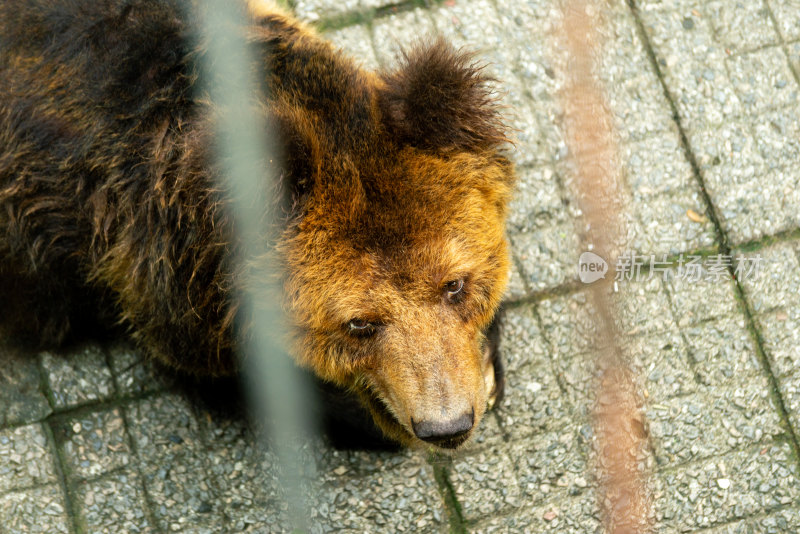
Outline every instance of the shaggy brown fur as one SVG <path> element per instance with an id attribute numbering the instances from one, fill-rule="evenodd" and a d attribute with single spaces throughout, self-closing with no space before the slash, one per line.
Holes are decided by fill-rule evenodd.
<path id="1" fill-rule="evenodd" d="M 271 70 L 266 85 L 265 111 L 281 131 L 285 161 L 278 197 L 288 199 L 285 225 L 275 247 L 283 261 L 287 313 L 294 327 L 290 342 L 295 359 L 322 379 L 358 394 L 386 435 L 405 444 L 427 441 L 446 448 L 460 445 L 483 414 L 489 393 L 483 377 L 491 366 L 484 334 L 498 307 L 509 265 L 504 220 L 513 178 L 512 166 L 498 151 L 505 138 L 484 77 L 469 58 L 439 41 L 408 53 L 397 70 L 377 75 L 363 71 L 290 17 L 260 9 L 248 31 Z M 32 336 L 44 344 L 61 342 L 88 309 L 99 309 L 128 327 L 134 339 L 154 358 L 194 375 L 223 375 L 237 371 L 235 323 L 246 333 L 246 319 L 232 297 L 244 279 L 232 264 L 232 225 L 211 155 L 211 108 L 198 83 L 198 60 L 204 52 L 194 39 L 192 17 L 179 0 L 101 0 L 38 2 L 7 0 L 0 4 L 0 296 L 4 328 Z"/>

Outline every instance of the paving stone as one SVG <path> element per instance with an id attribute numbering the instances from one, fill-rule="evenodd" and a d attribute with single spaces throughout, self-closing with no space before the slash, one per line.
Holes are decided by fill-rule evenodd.
<path id="1" fill-rule="evenodd" d="M 768 149 L 770 141 L 774 142 L 776 124 L 772 113 L 758 120 L 759 142 L 753 134 L 752 122 L 738 121 L 724 124 L 718 132 L 709 130 L 690 134 L 690 143 L 697 156 L 698 162 L 704 169 L 703 175 L 708 192 L 721 217 L 724 228 L 733 242 L 738 243 L 789 229 L 797 225 L 797 210 L 800 205 L 800 200 L 794 186 L 796 179 L 792 170 L 781 167 L 780 152 L 773 153 Z M 763 134 L 765 129 L 772 130 L 772 137 Z M 791 150 L 788 144 L 786 150 Z"/>
<path id="2" fill-rule="evenodd" d="M 766 534 L 777 534 L 794 530 L 800 530 L 800 509 L 796 507 L 782 510 L 770 514 L 765 517 L 753 518 L 747 522 L 749 527 L 756 532 L 762 532 Z"/>
<path id="3" fill-rule="evenodd" d="M 360 0 L 292 0 L 292 11 L 299 19 L 309 22 L 317 22 L 321 20 L 337 17 L 341 17 L 351 12 L 357 11 L 360 6 Z"/>
<path id="4" fill-rule="evenodd" d="M 501 449 L 478 452 L 473 456 L 456 459 L 450 472 L 450 480 L 466 521 L 474 521 L 484 517 L 496 515 L 518 507 L 523 504 L 516 465 L 516 460 L 508 451 Z"/>
<path id="5" fill-rule="evenodd" d="M 610 109 L 614 115 L 617 133 L 623 141 L 637 140 L 663 131 L 667 131 L 674 126 L 670 108 L 657 77 L 639 37 L 635 21 L 627 6 L 620 2 L 615 4 L 619 9 L 610 8 L 613 14 L 608 17 L 605 29 L 602 55 L 598 69 L 600 79 L 604 84 Z"/>
<path id="6" fill-rule="evenodd" d="M 165 394 L 134 402 L 126 408 L 132 441 L 139 460 L 139 466 L 147 493 L 154 504 L 153 515 L 160 530 L 174 532 L 197 528 L 217 533 L 223 526 L 222 504 L 214 487 L 215 479 L 209 469 L 209 457 L 202 439 L 201 427 L 186 398 L 175 394 Z"/>
<path id="7" fill-rule="evenodd" d="M 585 293 L 580 292 L 567 296 L 550 298 L 540 302 L 538 308 L 541 318 L 543 334 L 550 344 L 551 357 L 556 361 L 560 359 L 588 352 L 596 347 L 596 341 L 599 337 L 596 331 L 595 321 L 596 311 L 588 300 Z"/>
<path id="8" fill-rule="evenodd" d="M 159 530 L 169 532 L 183 531 L 188 529 L 205 528 L 218 533 L 223 527 L 222 504 L 212 486 L 213 480 L 209 472 L 205 454 L 199 449 L 185 449 L 165 455 L 158 462 L 147 459 L 142 460 L 140 467 L 146 490 L 153 504 L 153 515 Z"/>
<path id="9" fill-rule="evenodd" d="M 793 42 L 784 44 L 790 65 L 793 69 L 796 73 L 800 67 L 800 41 Z"/>
<path id="10" fill-rule="evenodd" d="M 799 222 L 797 213 L 800 206 L 800 197 L 795 187 L 795 175 L 781 170 L 772 170 L 762 174 L 752 167 L 742 169 L 744 175 L 736 176 L 721 168 L 716 168 L 706 173 L 706 185 L 710 197 L 717 208 L 722 226 L 732 244 L 739 244 L 759 239 L 796 228 Z"/>
<path id="11" fill-rule="evenodd" d="M 542 36 L 546 36 L 554 31 L 560 23 L 562 15 L 558 5 L 549 0 L 523 0 L 519 1 L 509 0 L 496 0 L 496 10 L 502 26 L 519 44 L 530 43 Z"/>
<path id="12" fill-rule="evenodd" d="M 479 451 L 489 448 L 508 439 L 508 434 L 504 429 L 501 420 L 507 413 L 502 404 L 506 399 L 504 398 L 500 404 L 496 405 L 485 413 L 478 426 L 476 427 L 470 440 L 459 449 L 459 455 L 475 454 Z M 508 386 L 506 383 L 506 392 L 508 392 Z"/>
<path id="13" fill-rule="evenodd" d="M 525 159 L 532 161 L 540 160 L 544 162 L 563 159 L 568 153 L 560 123 L 563 111 L 559 97 L 564 81 L 558 67 L 558 61 L 542 45 L 547 43 L 546 34 L 539 36 L 522 21 L 520 26 L 515 22 L 508 22 L 506 28 L 517 28 L 521 33 L 510 46 L 517 56 L 515 62 L 517 66 L 515 72 L 519 80 L 519 87 L 512 88 L 514 94 L 524 93 L 531 96 L 522 100 L 528 106 L 530 118 L 518 120 L 514 127 L 521 128 L 527 126 L 538 132 L 536 138 L 527 137 L 537 144 L 539 148 L 534 151 L 537 155 Z M 517 104 L 520 99 L 507 99 L 511 105 Z M 501 91 L 509 91 L 504 86 Z"/>
<path id="14" fill-rule="evenodd" d="M 12 492 L 0 496 L 0 530 L 7 533 L 46 534 L 67 534 L 71 532 L 63 494 L 57 485 L 49 485 L 38 488 Z"/>
<path id="15" fill-rule="evenodd" d="M 561 386 L 565 391 L 564 395 L 572 409 L 575 417 L 581 420 L 589 420 L 594 405 L 598 373 L 596 357 L 591 353 L 581 353 L 583 354 L 570 355 L 559 358 L 554 364 L 554 372 Z M 560 407 L 561 400 L 555 405 Z"/>
<path id="16" fill-rule="evenodd" d="M 656 84 L 655 75 L 648 73 L 616 81 L 607 86 L 609 106 L 614 115 L 616 129 L 622 141 L 634 141 L 664 132 L 674 128 L 674 124 L 668 104 L 664 96 L 662 88 Z"/>
<path id="17" fill-rule="evenodd" d="M 510 137 L 514 144 L 510 152 L 510 159 L 517 165 L 538 165 L 551 162 L 564 156 L 566 149 L 562 136 L 553 122 L 545 119 L 543 123 L 536 108 L 527 95 L 528 90 L 523 83 L 512 74 L 507 74 L 500 78 L 498 93 L 500 109 L 503 119 L 509 130 Z"/>
<path id="18" fill-rule="evenodd" d="M 709 219 L 705 217 L 705 202 L 698 191 L 684 190 L 675 192 L 662 194 L 650 197 L 646 203 L 638 202 L 633 205 L 634 219 L 629 236 L 630 250 L 643 254 L 661 256 L 665 254 L 673 255 L 694 250 L 712 248 L 716 242 L 716 236 L 713 225 Z M 705 218 L 699 222 L 690 217 L 689 210 Z"/>
<path id="19" fill-rule="evenodd" d="M 623 345 L 631 361 L 631 366 L 637 379 L 640 383 L 639 389 L 644 396 L 655 401 L 693 393 L 697 388 L 692 368 L 684 345 L 680 336 L 677 332 L 668 332 L 633 338 Z"/>
<path id="20" fill-rule="evenodd" d="M 358 477 L 339 476 L 334 473 L 324 474 L 315 482 L 311 518 L 315 532 L 338 529 L 350 532 L 384 531 L 389 532 L 434 532 L 446 529 L 447 517 L 431 466 L 416 454 L 396 468 Z"/>
<path id="21" fill-rule="evenodd" d="M 528 365 L 540 363 L 548 358 L 549 354 L 547 345 L 539 330 L 534 304 L 525 304 L 517 307 L 506 309 L 501 325 L 500 346 L 506 370 L 512 375 L 519 374 L 520 370 Z"/>
<path id="22" fill-rule="evenodd" d="M 403 453 L 380 453 L 330 450 L 318 443 L 298 449 L 302 456 L 312 455 L 302 463 L 307 469 L 306 477 L 311 482 L 306 492 L 312 532 L 327 532 L 345 528 L 357 532 L 374 530 L 393 531 L 413 528 L 406 522 L 413 518 L 411 525 L 423 530 L 441 528 L 445 516 L 430 468 L 419 455 L 407 451 Z M 225 506 L 225 514 L 230 520 L 229 528 L 236 532 L 263 531 L 286 531 L 286 507 L 282 500 L 283 494 L 276 476 L 276 461 L 273 455 L 262 448 L 242 423 L 214 420 L 211 431 L 210 468 Z M 400 515 L 393 507 L 398 500 L 403 504 Z M 373 495 L 372 486 L 381 488 L 378 496 Z"/>
<path id="23" fill-rule="evenodd" d="M 54 434 L 61 447 L 71 475 L 78 478 L 91 478 L 127 465 L 131 463 L 131 453 L 121 412 L 119 408 L 107 411 L 88 413 L 59 420 L 54 426 Z"/>
<path id="24" fill-rule="evenodd" d="M 795 0 L 767 0 L 767 3 L 775 17 L 778 29 L 784 40 L 788 41 L 800 39 L 800 4 Z"/>
<path id="25" fill-rule="evenodd" d="M 743 387 L 750 390 L 757 385 L 761 386 L 765 384 L 762 366 L 757 354 L 754 342 L 748 330 L 744 316 L 738 315 L 710 320 L 697 325 L 690 325 L 682 329 L 683 334 L 697 378 L 701 384 L 712 387 L 720 386 Z"/>
<path id="26" fill-rule="evenodd" d="M 359 0 L 359 6 L 363 9 L 375 9 L 383 7 L 392 6 L 398 3 L 394 0 Z"/>
<path id="27" fill-rule="evenodd" d="M 627 338 L 660 332 L 674 333 L 674 320 L 669 311 L 669 301 L 660 278 L 655 277 L 649 278 L 644 272 L 638 280 L 622 280 L 618 282 L 618 290 L 609 297 L 615 308 L 615 319 L 619 332 Z M 577 354 L 591 351 L 596 348 L 599 336 L 596 330 L 597 312 L 584 293 L 576 293 L 565 297 L 559 297 L 542 301 L 539 306 L 545 336 L 551 343 L 555 355 L 564 354 Z"/>
<path id="28" fill-rule="evenodd" d="M 656 474 L 656 500 L 659 522 L 681 532 L 721 525 L 740 518 L 771 511 L 795 502 L 800 496 L 800 483 L 797 472 L 797 465 L 789 445 L 780 441 L 751 447 L 721 456 L 697 462 L 689 466 Z"/>
<path id="29" fill-rule="evenodd" d="M 659 63 L 684 125 L 690 130 L 716 125 L 742 112 L 742 106 L 735 92 L 724 63 L 727 54 L 723 46 L 716 43 L 709 23 L 696 8 L 673 11 L 642 9 L 642 17 Z"/>
<path id="30" fill-rule="evenodd" d="M 35 424 L 10 429 L 0 430 L 0 493 L 12 490 L 25 488 L 36 485 L 52 483 L 56 481 L 55 466 L 55 458 L 48 445 L 46 436 L 41 425 Z"/>
<path id="31" fill-rule="evenodd" d="M 779 37 L 774 28 L 768 10 L 761 1 L 732 2 L 727 0 L 711 0 L 703 3 L 703 10 L 710 21 L 718 41 L 728 49 L 735 51 L 753 50 L 764 46 L 778 43 Z"/>
<path id="32" fill-rule="evenodd" d="M 519 267 L 517 266 L 518 262 L 514 257 L 514 252 L 512 249 L 512 264 L 510 267 L 510 272 L 508 285 L 504 296 L 504 300 L 513 301 L 521 299 L 528 295 L 528 291 L 523 280 Z"/>
<path id="33" fill-rule="evenodd" d="M 246 534 L 279 534 L 285 531 L 284 527 L 276 526 L 272 524 L 254 524 L 243 527 L 244 529 L 239 532 Z M 316 534 L 316 532 L 324 532 L 324 530 L 311 530 Z M 213 534 L 213 531 L 212 531 L 207 534 Z"/>
<path id="34" fill-rule="evenodd" d="M 507 446 L 497 446 L 455 459 L 450 472 L 450 479 L 465 519 L 472 522 L 512 511 L 523 506 L 528 507 L 543 501 L 552 493 L 577 494 L 587 485 L 585 478 L 587 445 L 577 439 L 578 435 L 577 424 L 558 433 L 542 433 Z"/>
<path id="35" fill-rule="evenodd" d="M 778 392 L 782 399 L 788 415 L 789 421 L 793 429 L 794 435 L 800 435 L 800 372 L 795 368 L 777 378 Z"/>
<path id="36" fill-rule="evenodd" d="M 642 302 L 637 306 L 636 299 L 629 296 L 627 307 L 623 300 L 620 331 L 626 336 L 617 341 L 624 351 L 637 378 L 639 391 L 650 397 L 667 398 L 692 392 L 697 388 L 687 351 L 679 332 L 674 327 L 666 304 L 656 305 L 662 297 L 651 299 L 641 296 Z M 553 361 L 557 373 L 571 400 L 578 408 L 579 413 L 588 413 L 593 403 L 594 381 L 598 375 L 595 352 L 599 339 L 593 319 L 595 312 L 583 296 L 574 295 L 563 299 L 556 299 L 542 302 L 539 307 L 546 339 L 550 341 Z M 666 305 L 666 313 L 654 314 L 647 310 L 656 309 Z"/>
<path id="37" fill-rule="evenodd" d="M 567 214 L 561 197 L 557 174 L 554 167 L 549 165 L 538 167 L 524 167 L 517 169 L 518 181 L 510 207 L 510 211 L 507 223 L 511 232 L 522 232 L 535 230 L 556 222 L 567 222 Z"/>
<path id="38" fill-rule="evenodd" d="M 749 265 L 759 269 L 748 276 L 739 277 L 744 290 L 746 298 L 754 313 L 758 314 L 773 310 L 780 310 L 787 312 L 800 309 L 800 263 L 797 256 L 795 243 L 780 243 L 768 248 L 760 249 L 756 252 L 736 251 L 737 256 L 749 258 Z"/>
<path id="39" fill-rule="evenodd" d="M 141 352 L 126 342 L 118 342 L 109 349 L 109 360 L 112 371 L 115 376 L 117 387 L 120 395 L 135 395 L 163 390 L 174 384 L 174 372 L 163 367 L 143 356 Z"/>
<path id="40" fill-rule="evenodd" d="M 614 116 L 618 134 L 625 140 L 639 139 L 653 133 L 669 128 L 672 122 L 668 105 L 638 35 L 636 24 L 626 4 L 619 2 L 608 5 L 600 55 L 599 78 L 608 94 L 608 104 Z M 555 159 L 562 159 L 566 153 L 560 124 L 564 114 L 559 96 L 564 86 L 565 59 L 561 53 L 564 47 L 556 38 L 561 16 L 557 3 L 537 2 L 536 9 L 509 7 L 504 11 L 502 2 L 497 5 L 501 18 L 507 20 L 503 27 L 514 36 L 519 74 L 531 94 L 543 130 L 552 141 Z M 536 25 L 542 20 L 546 20 L 541 31 Z"/>
<path id="41" fill-rule="evenodd" d="M 797 353 L 797 347 L 800 342 L 800 307 L 793 302 L 788 304 L 777 296 L 774 311 L 758 314 L 756 318 L 765 353 L 769 362 L 772 373 L 776 379 L 779 393 L 783 401 L 790 422 L 796 434 L 800 434 L 800 371 L 800 358 Z M 786 269 L 785 274 L 797 271 Z M 785 253 L 787 248 L 783 247 L 781 251 Z M 767 300 L 770 295 L 764 295 Z M 757 292 L 758 288 L 751 291 Z M 777 293 L 773 291 L 773 296 Z"/>
<path id="42" fill-rule="evenodd" d="M 702 0 L 637 0 L 636 5 L 642 12 L 652 12 L 656 15 L 660 14 L 667 10 L 672 11 L 677 11 L 688 14 L 694 11 L 698 11 L 697 16 L 699 16 L 698 5 L 702 5 Z"/>
<path id="43" fill-rule="evenodd" d="M 567 532 L 580 532 L 569 528 L 579 524 L 586 525 L 588 509 L 582 511 L 583 515 L 569 519 L 568 509 L 577 510 L 570 503 L 574 500 L 595 500 L 591 479 L 587 480 L 586 456 L 588 452 L 587 440 L 577 425 L 573 424 L 559 432 L 540 433 L 527 439 L 492 447 L 454 460 L 450 473 L 450 478 L 466 521 L 475 525 L 468 528 L 472 532 L 504 532 L 531 531 L 532 526 L 547 525 L 557 531 L 559 524 Z M 505 530 L 514 525 L 520 526 L 521 530 Z"/>
<path id="44" fill-rule="evenodd" d="M 742 243 L 796 228 L 799 221 L 797 214 L 800 207 L 800 196 L 796 189 L 797 174 L 793 167 L 768 169 L 766 162 L 754 161 L 750 164 L 746 163 L 741 164 L 737 163 L 710 168 L 704 173 L 706 186 L 712 200 L 717 207 L 721 222 L 732 243 Z"/>
<path id="45" fill-rule="evenodd" d="M 456 47 L 465 47 L 478 53 L 482 57 L 490 61 L 489 72 L 495 74 L 508 73 L 513 66 L 514 60 L 513 52 L 507 48 L 509 38 L 503 30 L 503 23 L 493 2 L 486 0 L 465 0 L 467 1 L 447 2 L 430 10 L 430 15 L 435 25 L 436 30 L 450 41 Z"/>
<path id="46" fill-rule="evenodd" d="M 768 168 L 773 169 L 778 169 L 795 166 L 800 157 L 800 108 L 795 105 L 765 113 L 755 117 L 753 130 L 759 152 Z"/>
<path id="47" fill-rule="evenodd" d="M 148 518 L 148 514 L 141 482 L 137 474 L 123 471 L 95 481 L 82 484 L 77 489 L 82 521 L 86 526 L 87 533 L 115 534 L 120 532 L 131 533 L 152 533 L 156 531 Z"/>
<path id="48" fill-rule="evenodd" d="M 516 462 L 517 479 L 524 505 L 546 502 L 550 496 L 562 493 L 563 497 L 581 494 L 589 487 L 594 486 L 593 474 L 587 463 L 590 453 L 592 434 L 591 427 L 585 422 L 573 422 L 565 427 L 553 432 L 543 432 L 524 440 L 517 441 L 506 447 L 510 455 Z"/>
<path id="49" fill-rule="evenodd" d="M 656 460 L 660 467 L 677 465 L 704 458 L 710 458 L 760 442 L 763 438 L 782 433 L 780 418 L 770 396 L 768 379 L 764 375 L 755 377 L 751 376 L 747 383 L 734 386 L 716 385 L 698 388 L 696 392 L 679 397 L 649 402 L 646 413 Z"/>
<path id="50" fill-rule="evenodd" d="M 208 453 L 209 472 L 212 476 L 220 498 L 220 505 L 224 514 L 229 520 L 228 528 L 234 532 L 246 532 L 248 528 L 257 527 L 276 532 L 285 530 L 287 521 L 286 506 L 282 501 L 282 495 L 275 469 L 276 460 L 273 454 L 265 450 L 243 421 L 218 418 L 212 418 L 209 436 L 211 443 Z"/>
<path id="51" fill-rule="evenodd" d="M 573 412 L 558 384 L 551 361 L 556 355 L 551 355 L 547 344 L 539 332 L 534 310 L 531 304 L 507 310 L 504 318 L 500 348 L 506 365 L 506 376 L 505 397 L 494 410 L 503 427 L 494 434 L 488 437 L 486 441 L 496 443 L 506 439 L 519 440 L 526 439 L 542 431 L 559 429 L 575 419 Z"/>
<path id="52" fill-rule="evenodd" d="M 55 409 L 60 409 L 84 404 L 89 402 L 108 399 L 114 394 L 114 390 L 111 372 L 106 362 L 106 356 L 102 348 L 91 344 L 82 346 L 68 352 L 56 355 L 50 352 L 41 353 L 42 364 L 52 395 Z"/>
<path id="53" fill-rule="evenodd" d="M 372 70 L 377 70 L 380 66 L 372 44 L 372 40 L 369 30 L 363 25 L 354 25 L 345 27 L 337 30 L 325 32 L 324 37 L 329 40 L 365 68 Z"/>
<path id="54" fill-rule="evenodd" d="M 133 403 L 126 408 L 131 437 L 139 459 L 139 467 L 148 493 L 155 505 L 153 512 L 158 528 L 165 531 L 181 532 L 197 528 L 201 531 L 218 532 L 222 527 L 222 504 L 214 487 L 215 479 L 209 471 L 209 457 L 202 440 L 201 427 L 186 399 L 176 394 L 164 394 Z"/>
<path id="55" fill-rule="evenodd" d="M 483 533 L 510 532 L 526 532 L 535 527 L 535 532 L 553 532 L 577 534 L 587 532 L 600 532 L 599 512 L 596 512 L 596 504 L 593 508 L 594 498 L 579 499 L 566 499 L 557 501 L 550 505 L 523 510 L 519 513 L 504 517 L 492 518 L 471 529 L 470 532 Z"/>
<path id="56" fill-rule="evenodd" d="M 797 531 L 800 527 L 800 510 L 796 508 L 787 508 L 758 517 L 739 521 L 713 528 L 708 530 L 704 530 L 704 533 L 713 534 L 748 534 L 753 533 L 778 534 Z M 668 527 L 661 531 L 669 534 L 681 531 Z"/>
<path id="57" fill-rule="evenodd" d="M 509 129 L 509 135 L 514 144 L 510 152 L 511 159 L 519 166 L 540 165 L 563 157 L 567 151 L 552 108 L 555 103 L 547 88 L 549 77 L 553 73 L 545 66 L 541 79 L 531 79 L 512 67 L 520 61 L 516 57 L 516 44 L 510 41 L 504 31 L 498 28 L 498 19 L 492 16 L 488 22 L 494 25 L 487 28 L 486 22 L 473 18 L 473 13 L 463 12 L 457 15 L 449 14 L 443 8 L 434 12 L 434 20 L 439 31 L 458 46 L 479 52 L 478 59 L 487 74 L 496 80 L 492 84 L 499 101 L 500 111 Z M 492 6 L 484 6 L 477 11 L 488 9 Z M 470 42 L 474 38 L 479 38 L 474 42 Z"/>
<path id="58" fill-rule="evenodd" d="M 532 290 L 537 291 L 555 287 L 577 279 L 578 242 L 574 232 L 572 223 L 560 223 L 536 231 L 520 233 L 510 235 L 512 246 L 517 252 L 521 265 L 523 278 Z"/>
<path id="59" fill-rule="evenodd" d="M 409 11 L 405 11 L 375 20 L 372 26 L 372 33 L 376 57 L 381 65 L 388 68 L 397 64 L 397 59 L 401 57 L 401 50 L 407 50 L 421 40 L 431 40 L 435 32 L 433 22 L 430 18 L 427 10 L 417 8 Z"/>
<path id="60" fill-rule="evenodd" d="M 651 136 L 642 141 L 624 144 L 620 148 L 620 153 L 627 182 L 636 200 L 643 200 L 653 195 L 669 192 L 685 190 L 695 190 L 697 186 L 691 167 L 686 159 L 682 157 L 683 149 L 677 132 L 672 130 L 667 132 Z"/>
<path id="61" fill-rule="evenodd" d="M 524 507 L 514 513 L 503 516 L 495 516 L 486 518 L 474 526 L 469 527 L 469 531 L 474 533 L 489 534 L 527 532 L 554 532 L 566 534 L 581 534 L 602 532 L 602 527 L 599 519 L 600 515 L 597 504 L 597 498 L 593 490 L 589 490 L 576 497 L 559 496 L 541 504 L 529 507 Z"/>
<path id="62" fill-rule="evenodd" d="M 752 174 L 762 174 L 766 169 L 766 162 L 759 149 L 752 127 L 752 117 L 745 120 L 735 120 L 727 121 L 712 128 L 698 129 L 690 131 L 687 135 L 690 146 L 698 164 L 702 170 L 720 167 L 723 174 L 741 176 Z M 745 169 L 755 169 L 748 172 Z"/>
<path id="63" fill-rule="evenodd" d="M 165 456 L 183 453 L 189 454 L 201 448 L 200 426 L 187 399 L 180 395 L 169 393 L 133 402 L 125 407 L 130 433 L 136 453 L 143 462 L 156 462 Z"/>
<path id="64" fill-rule="evenodd" d="M 729 278 L 723 281 L 694 281 L 686 276 L 681 276 L 679 272 L 673 269 L 665 286 L 667 292 L 669 296 L 674 319 L 679 327 L 684 328 L 712 319 L 737 313 L 739 309 L 736 299 L 736 292 L 733 279 Z"/>
<path id="65" fill-rule="evenodd" d="M 406 449 L 395 452 L 391 451 L 345 450 L 338 450 L 327 446 L 315 447 L 314 453 L 316 461 L 317 476 L 345 475 L 356 477 L 364 475 L 374 475 L 412 464 L 416 465 L 418 452 Z"/>
<path id="66" fill-rule="evenodd" d="M 52 412 L 51 408 L 41 388 L 41 381 L 39 368 L 35 357 L 22 351 L 0 343 L 0 361 L 4 362 L 0 370 L 0 418 L 0 426 L 12 425 L 37 421 L 41 420 Z"/>
<path id="67" fill-rule="evenodd" d="M 798 86 L 789 67 L 787 58 L 781 47 L 771 47 L 733 57 L 727 59 L 730 78 L 734 87 L 745 110 L 750 113 L 756 113 L 775 107 L 781 107 L 791 104 L 796 104 L 798 100 Z"/>
<path id="68" fill-rule="evenodd" d="M 613 297 L 616 307 L 615 311 L 620 331 L 624 336 L 634 336 L 649 333 L 672 331 L 674 323 L 673 316 L 669 312 L 669 301 L 661 280 L 658 276 L 643 275 L 641 280 L 627 281 L 619 281 L 618 286 L 618 291 Z"/>
<path id="69" fill-rule="evenodd" d="M 781 310 L 760 314 L 756 318 L 765 351 L 767 355 L 773 374 L 777 377 L 781 378 L 793 375 L 795 370 L 800 366 L 800 357 L 797 352 L 800 340 L 800 310 L 795 308 L 788 312 Z"/>

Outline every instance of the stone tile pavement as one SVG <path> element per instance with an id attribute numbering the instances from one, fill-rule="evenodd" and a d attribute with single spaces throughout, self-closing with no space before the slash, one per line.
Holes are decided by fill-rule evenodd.
<path id="1" fill-rule="evenodd" d="M 657 532 L 779 533 L 800 531 L 800 199 L 800 98 L 800 4 L 794 0 L 610 0 L 601 73 L 616 122 L 627 187 L 628 250 L 637 258 L 648 258 L 640 276 L 618 281 L 619 323 L 643 392 L 651 454 L 647 459 Z M 521 177 L 508 228 L 515 255 L 503 348 L 508 364 L 508 396 L 484 421 L 476 440 L 455 457 L 334 451 L 322 440 L 304 444 L 300 451 L 308 470 L 312 532 L 602 532 L 592 449 L 593 312 L 577 279 L 578 245 L 558 93 L 563 81 L 552 59 L 552 35 L 560 17 L 556 0 L 450 0 L 429 2 L 377 0 L 295 0 L 292 7 L 300 17 L 318 24 L 326 36 L 370 67 L 391 67 L 399 45 L 434 32 L 478 51 L 496 77 L 518 139 L 512 154 Z M 275 460 L 242 420 L 221 415 L 191 400 L 125 344 L 94 342 L 58 353 L 28 354 L 6 342 L 0 349 L 0 533 L 163 533 L 284 532 L 288 529 Z M 649 268 L 650 255 L 666 262 Z"/>

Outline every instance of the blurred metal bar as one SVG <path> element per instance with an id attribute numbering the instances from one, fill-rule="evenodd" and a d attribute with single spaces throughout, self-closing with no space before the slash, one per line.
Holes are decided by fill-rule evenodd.
<path id="1" fill-rule="evenodd" d="M 613 266 L 626 243 L 624 180 L 617 141 L 614 130 L 614 117 L 609 107 L 603 84 L 598 78 L 604 33 L 605 0 L 561 0 L 563 19 L 558 38 L 563 57 L 560 70 L 565 82 L 561 96 L 564 112 L 564 128 L 572 166 L 569 184 L 583 217 L 577 233 L 583 237 L 583 250 L 593 252 Z M 641 534 L 653 531 L 653 504 L 648 482 L 649 477 L 644 460 L 649 452 L 642 397 L 637 388 L 637 378 L 618 327 L 618 315 L 612 294 L 614 279 L 613 270 L 610 275 L 589 285 L 585 291 L 596 313 L 592 316 L 596 338 L 595 362 L 598 377 L 595 402 L 592 412 L 594 436 L 594 466 L 599 485 L 598 503 L 603 515 L 604 531 L 610 534 Z"/>
<path id="2" fill-rule="evenodd" d="M 248 270 L 248 281 L 253 281 L 239 295 L 244 315 L 252 317 L 252 328 L 243 351 L 243 369 L 251 399 L 257 403 L 255 414 L 264 418 L 268 437 L 279 463 L 278 474 L 285 492 L 292 529 L 308 531 L 308 518 L 302 482 L 302 464 L 298 446 L 307 441 L 310 432 L 305 422 L 309 420 L 308 402 L 311 394 L 284 348 L 282 340 L 288 329 L 281 311 L 282 291 L 274 265 L 270 265 L 269 244 L 277 233 L 269 209 L 277 203 L 265 196 L 275 190 L 269 181 L 280 176 L 279 154 L 275 153 L 264 105 L 255 101 L 255 96 L 266 87 L 256 76 L 268 76 L 267 67 L 248 44 L 244 29 L 247 23 L 243 3 L 226 0 L 202 0 L 199 5 L 202 40 L 207 46 L 204 66 L 205 86 L 218 113 L 215 137 L 222 177 L 220 186 L 232 201 L 231 210 L 235 223 L 239 267 Z"/>

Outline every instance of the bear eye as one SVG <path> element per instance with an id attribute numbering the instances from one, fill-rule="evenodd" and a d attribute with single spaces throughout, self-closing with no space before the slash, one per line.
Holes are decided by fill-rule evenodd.
<path id="1" fill-rule="evenodd" d="M 458 279 L 450 281 L 445 284 L 444 288 L 446 295 L 449 300 L 454 302 L 459 300 L 463 295 L 464 279 Z"/>
<path id="2" fill-rule="evenodd" d="M 347 325 L 349 333 L 357 337 L 369 337 L 375 334 L 376 330 L 376 325 L 364 319 L 353 319 Z"/>

